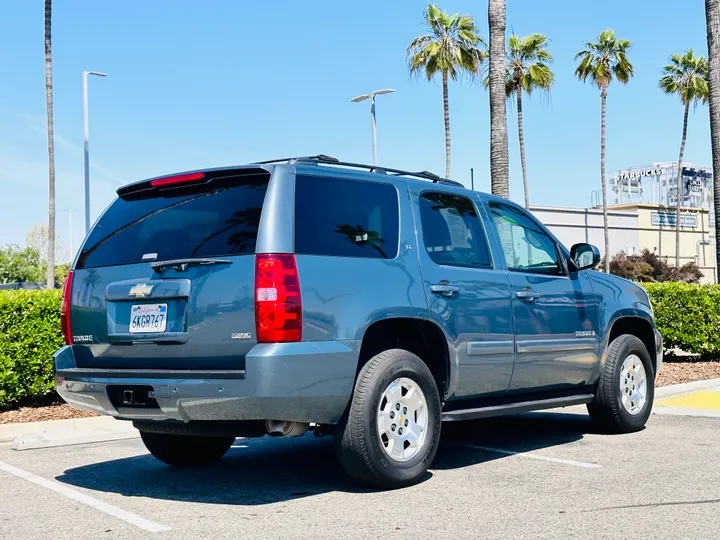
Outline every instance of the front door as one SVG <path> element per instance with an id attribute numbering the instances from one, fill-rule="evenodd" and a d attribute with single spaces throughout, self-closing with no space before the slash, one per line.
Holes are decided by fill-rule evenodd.
<path id="1" fill-rule="evenodd" d="M 512 293 L 516 346 L 516 360 L 510 388 L 518 390 L 558 390 L 587 384 L 596 369 L 599 351 L 598 333 L 598 304 L 587 275 L 582 272 L 569 272 L 564 261 L 563 251 L 544 227 L 529 214 L 515 205 L 491 201 L 488 205 L 491 218 L 507 267 L 507 277 Z"/>
<path id="2" fill-rule="evenodd" d="M 459 189 L 439 187 L 428 189 L 424 186 L 411 184 L 411 193 L 419 227 L 418 240 L 422 273 L 431 319 L 444 329 L 450 343 L 451 373 L 449 395 L 453 398 L 467 398 L 507 390 L 512 375 L 514 352 L 510 291 L 503 271 L 494 268 L 485 231 L 479 218 L 477 205 Z"/>

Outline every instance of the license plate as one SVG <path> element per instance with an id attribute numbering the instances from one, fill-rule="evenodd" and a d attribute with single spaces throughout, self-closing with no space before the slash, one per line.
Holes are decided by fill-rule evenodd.
<path id="1" fill-rule="evenodd" d="M 167 304 L 142 304 L 140 305 L 132 305 L 130 318 L 129 333 L 152 333 L 165 332 L 167 321 Z"/>

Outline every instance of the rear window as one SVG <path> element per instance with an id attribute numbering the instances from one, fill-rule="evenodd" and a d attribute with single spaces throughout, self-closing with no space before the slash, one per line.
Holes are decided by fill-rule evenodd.
<path id="1" fill-rule="evenodd" d="M 396 257 L 398 252 L 399 231 L 398 196 L 396 188 L 391 184 L 335 178 L 331 177 L 298 175 L 296 179 L 295 212 L 295 253 L 300 254 L 391 259 Z"/>
<path id="2" fill-rule="evenodd" d="M 168 260 L 193 257 L 216 257 L 254 253 L 261 212 L 269 178 L 267 173 L 232 179 L 232 183 L 224 182 L 222 188 L 201 192 L 196 189 L 167 191 L 164 196 L 131 200 L 116 199 L 91 232 L 78 261 L 77 268 L 89 268 L 137 263 L 147 260 Z"/>

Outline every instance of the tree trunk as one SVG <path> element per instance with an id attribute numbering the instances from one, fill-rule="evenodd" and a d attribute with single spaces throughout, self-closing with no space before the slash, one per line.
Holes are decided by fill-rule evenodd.
<path id="1" fill-rule="evenodd" d="M 518 127 L 519 144 L 520 148 L 521 165 L 523 178 L 523 184 L 525 204 L 525 208 L 529 210 L 529 196 L 527 180 L 526 165 L 524 142 L 523 120 L 522 97 L 522 88 L 518 85 L 517 92 L 517 105 Z"/>
<path id="2" fill-rule="evenodd" d="M 681 184 L 682 180 L 682 169 L 683 157 L 686 140 L 688 119 L 690 102 L 688 100 L 685 104 L 683 122 L 683 127 L 682 136 L 677 169 L 676 196 L 676 248 L 675 264 L 676 268 L 680 268 L 680 214 L 682 195 L 682 188 Z"/>
<path id="3" fill-rule="evenodd" d="M 713 194 L 715 218 L 716 265 L 715 274 L 716 281 L 720 282 L 720 278 L 718 270 L 718 263 L 720 263 L 720 224 L 718 220 L 720 216 L 720 0 L 706 0 L 705 4 L 706 12 L 707 34 L 709 69 L 708 79 L 709 85 L 709 100 L 713 174 Z"/>
<path id="4" fill-rule="evenodd" d="M 49 207 L 48 230 L 47 275 L 47 288 L 51 289 L 55 287 L 54 267 L 55 263 L 55 174 L 54 151 L 53 110 L 52 61 L 51 52 L 51 30 L 52 0 L 45 0 L 45 64 L 46 94 L 48 137 L 49 179 Z"/>
<path id="5" fill-rule="evenodd" d="M 492 193 L 502 197 L 509 198 L 509 169 L 507 123 L 506 114 L 506 92 L 505 41 L 506 15 L 505 0 L 489 0 L 488 9 L 489 39 L 489 82 L 490 104 L 490 147 L 491 189 Z"/>
<path id="6" fill-rule="evenodd" d="M 446 168 L 445 177 L 450 179 L 450 165 L 451 153 L 450 130 L 449 104 L 448 89 L 448 73 L 443 70 L 443 97 L 444 115 L 445 137 L 445 146 Z"/>
<path id="7" fill-rule="evenodd" d="M 601 88 L 601 177 L 603 217 L 605 260 L 605 266 L 604 271 L 609 274 L 610 272 L 610 259 L 611 257 L 609 243 L 609 232 L 607 202 L 607 190 L 605 176 L 605 163 L 606 111 L 607 85 Z"/>

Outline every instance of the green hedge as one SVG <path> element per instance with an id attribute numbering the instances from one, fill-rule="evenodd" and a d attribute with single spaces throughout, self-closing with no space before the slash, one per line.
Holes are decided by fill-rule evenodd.
<path id="1" fill-rule="evenodd" d="M 9 407 L 19 402 L 40 398 L 53 392 L 53 377 L 52 354 L 63 345 L 59 317 L 60 291 L 20 291 L 0 291 L 0 407 Z M 678 348 L 684 351 L 710 357 L 720 355 L 720 285 L 698 285 L 667 282 L 643 284 L 651 299 L 658 328 L 663 336 L 665 348 Z"/>
<path id="2" fill-rule="evenodd" d="M 39 398 L 52 392 L 54 388 L 52 354 L 64 343 L 61 331 L 59 311 L 61 292 L 57 290 L 19 290 L 15 291 L 0 291 L 0 407 L 7 407 L 23 401 Z"/>
<path id="3" fill-rule="evenodd" d="M 663 337 L 665 349 L 678 348 L 686 352 L 709 356 L 716 356 L 720 354 L 720 285 L 696 285 L 684 283 L 665 282 L 663 283 L 646 283 L 642 284 L 647 291 L 652 304 L 658 329 Z"/>

